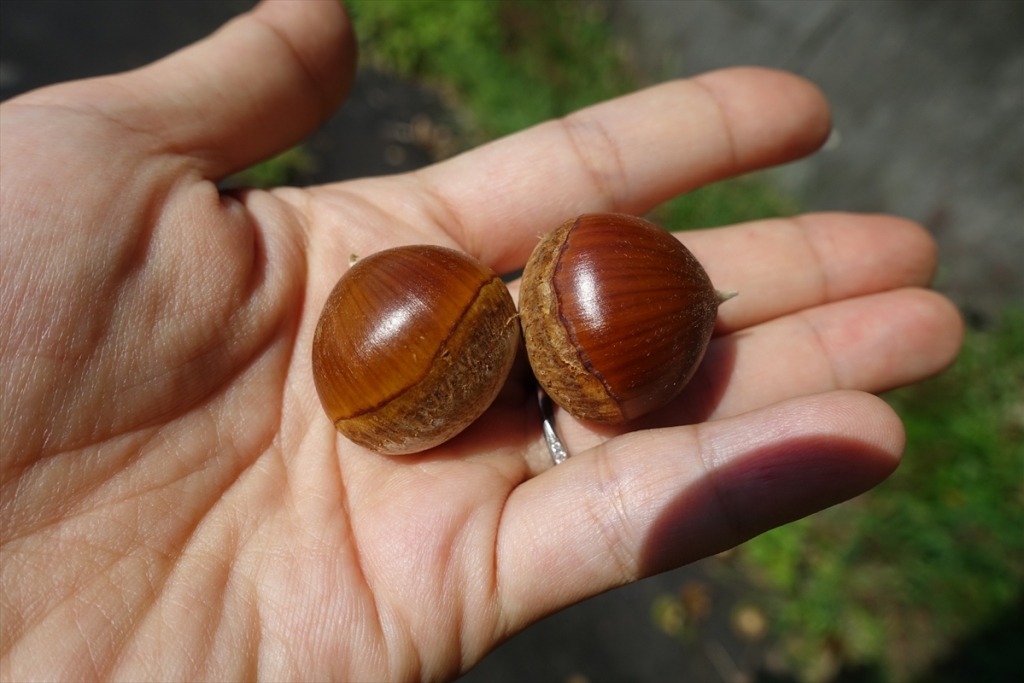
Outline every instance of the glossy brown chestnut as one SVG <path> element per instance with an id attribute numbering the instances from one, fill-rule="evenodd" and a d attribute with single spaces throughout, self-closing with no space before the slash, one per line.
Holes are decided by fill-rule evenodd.
<path id="1" fill-rule="evenodd" d="M 341 278 L 327 300 L 316 329 L 313 344 L 313 376 L 322 405 L 338 430 L 350 440 L 379 452 L 393 454 L 412 453 L 432 448 L 462 431 L 488 408 L 507 378 L 518 346 L 519 330 L 514 303 L 504 283 L 495 273 L 462 252 L 435 246 L 406 246 L 379 252 L 356 262 Z"/>
<path id="2" fill-rule="evenodd" d="M 542 239 L 531 256 L 524 271 L 520 295 L 520 316 L 529 359 L 539 383 L 555 402 L 577 418 L 608 423 L 623 423 L 658 408 L 677 396 L 693 375 L 708 346 L 722 297 L 713 287 L 701 264 L 674 236 L 654 224 L 632 216 L 613 214 L 591 214 L 572 219 Z"/>

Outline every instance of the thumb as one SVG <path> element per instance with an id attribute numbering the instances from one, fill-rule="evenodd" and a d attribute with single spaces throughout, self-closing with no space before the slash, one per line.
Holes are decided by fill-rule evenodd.
<path id="1" fill-rule="evenodd" d="M 147 141 L 147 153 L 185 155 L 205 178 L 219 179 L 296 144 L 327 119 L 345 98 L 353 82 L 356 60 L 355 40 L 348 17 L 339 1 L 295 2 L 284 0 L 265 0 L 252 11 L 235 18 L 209 37 L 141 69 L 78 84 L 68 84 L 39 92 L 35 99 L 86 103 Z"/>
<path id="2" fill-rule="evenodd" d="M 304 2 L 268 1 L 232 21 L 209 38 L 131 75 L 150 88 L 163 91 L 159 104 L 164 110 L 168 133 L 178 149 L 205 162 L 207 176 L 219 178 L 279 152 L 300 141 L 333 113 L 348 93 L 354 77 L 356 61 L 355 39 L 347 15 L 339 1 Z"/>

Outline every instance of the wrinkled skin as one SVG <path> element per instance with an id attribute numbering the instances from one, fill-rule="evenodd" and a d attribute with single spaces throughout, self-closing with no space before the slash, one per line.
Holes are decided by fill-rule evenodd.
<path id="1" fill-rule="evenodd" d="M 501 640 L 554 610 L 618 585 L 726 549 L 764 530 L 864 492 L 896 467 L 904 444 L 901 423 L 873 393 L 924 378 L 950 363 L 960 343 L 961 320 L 949 302 L 925 289 L 936 263 L 933 243 L 919 226 L 891 217 L 829 214 L 759 222 L 683 235 L 718 287 L 742 292 L 722 308 L 710 352 L 696 379 L 673 405 L 623 429 L 594 428 L 559 414 L 559 428 L 573 458 L 553 470 L 521 362 L 493 407 L 467 433 L 422 457 L 383 457 L 339 438 L 318 403 L 310 375 L 310 343 L 319 308 L 352 255 L 402 244 L 433 243 L 465 250 L 501 273 L 522 266 L 539 235 L 579 212 L 638 213 L 701 184 L 809 154 L 826 139 L 828 107 L 815 87 L 791 75 L 759 69 L 734 69 L 668 83 L 549 122 L 416 173 L 308 188 L 218 194 L 216 180 L 300 141 L 343 100 L 354 73 L 354 37 L 338 4 L 265 3 L 204 41 L 140 71 L 43 89 L 4 103 L 0 120 L 2 179 L 0 326 L 2 473 L 2 678 L 7 679 L 444 679 L 470 667 Z"/>

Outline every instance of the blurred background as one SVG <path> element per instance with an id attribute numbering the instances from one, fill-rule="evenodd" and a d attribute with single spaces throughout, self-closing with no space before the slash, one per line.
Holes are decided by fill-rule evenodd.
<path id="1" fill-rule="evenodd" d="M 475 681 L 1001 681 L 1024 680 L 1024 229 L 1024 3 L 1009 0 L 825 1 L 473 0 L 351 0 L 348 5 L 360 38 L 361 68 L 350 98 L 335 116 L 299 146 L 225 181 L 224 186 L 320 183 L 414 169 L 553 116 L 660 81 L 730 65 L 755 64 L 787 69 L 817 82 L 832 102 L 835 129 L 824 149 L 804 161 L 699 189 L 656 208 L 650 217 L 672 231 L 816 210 L 883 212 L 906 216 L 926 226 L 939 242 L 941 265 L 935 285 L 959 305 L 971 328 L 957 364 L 938 378 L 884 396 L 905 419 L 909 441 L 905 461 L 889 481 L 867 495 L 751 540 L 729 552 L 606 594 L 552 616 L 507 642 L 461 679 Z M 250 0 L 4 0 L 0 5 L 0 99 L 47 84 L 138 67 L 203 37 L 253 4 Z"/>

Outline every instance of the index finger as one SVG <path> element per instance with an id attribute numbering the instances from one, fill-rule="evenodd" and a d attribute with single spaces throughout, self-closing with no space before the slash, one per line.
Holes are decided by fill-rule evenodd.
<path id="1" fill-rule="evenodd" d="M 521 267 L 540 236 L 577 214 L 588 212 L 619 212 L 639 215 L 669 198 L 709 182 L 804 156 L 821 146 L 830 131 L 830 115 L 824 96 L 809 82 L 792 74 L 760 68 L 735 68 L 662 84 L 578 111 L 562 119 L 541 124 L 426 169 L 415 175 L 450 233 L 468 251 L 501 273 Z"/>

